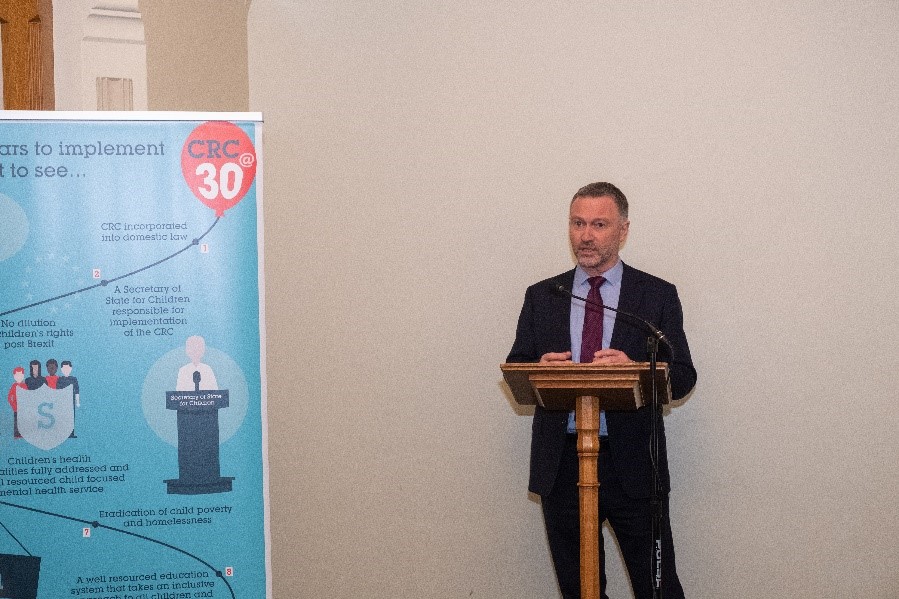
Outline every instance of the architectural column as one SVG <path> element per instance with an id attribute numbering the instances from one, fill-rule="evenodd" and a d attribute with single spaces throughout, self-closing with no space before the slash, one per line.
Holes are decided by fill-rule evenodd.
<path id="1" fill-rule="evenodd" d="M 82 108 L 88 110 L 147 110 L 146 48 L 143 23 L 137 0 L 94 0 L 84 22 L 84 34 L 81 45 L 81 78 Z"/>
<path id="2" fill-rule="evenodd" d="M 0 0 L 0 37 L 2 41 L 3 108 L 14 110 L 50 110 L 54 109 L 53 88 L 53 64 L 52 5 L 49 0 Z"/>

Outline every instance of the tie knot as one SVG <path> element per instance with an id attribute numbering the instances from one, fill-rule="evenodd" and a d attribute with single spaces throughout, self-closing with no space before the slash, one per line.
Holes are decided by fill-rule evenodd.
<path id="1" fill-rule="evenodd" d="M 587 279 L 591 286 L 591 290 L 598 290 L 599 288 L 605 281 L 604 277 L 600 276 L 594 276 Z"/>

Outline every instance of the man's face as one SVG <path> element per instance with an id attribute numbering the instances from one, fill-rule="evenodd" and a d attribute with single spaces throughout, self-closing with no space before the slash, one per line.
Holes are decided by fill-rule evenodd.
<path id="1" fill-rule="evenodd" d="M 202 337 L 195 336 L 187 339 L 186 346 L 186 354 L 191 360 L 195 364 L 199 363 L 205 353 L 205 343 Z"/>
<path id="2" fill-rule="evenodd" d="M 60 369 L 64 376 L 68 377 L 71 373 L 72 372 L 72 368 L 70 365 L 66 364 L 60 367 Z"/>
<path id="3" fill-rule="evenodd" d="M 25 375 L 24 371 L 16 371 L 13 376 L 14 376 L 14 380 L 18 383 L 20 383 L 25 380 Z"/>
<path id="4" fill-rule="evenodd" d="M 569 228 L 570 243 L 579 265 L 591 276 L 600 275 L 617 263 L 619 249 L 627 237 L 630 222 L 621 217 L 613 198 L 608 196 L 598 197 L 579 198 L 573 201 L 570 207 Z"/>
<path id="5" fill-rule="evenodd" d="M 49 362 L 46 364 L 48 375 L 52 376 L 56 375 L 57 369 L 57 364 L 53 362 Z"/>

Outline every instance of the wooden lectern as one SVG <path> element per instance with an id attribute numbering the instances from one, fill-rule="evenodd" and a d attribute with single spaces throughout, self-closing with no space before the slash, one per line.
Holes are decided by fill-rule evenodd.
<path id="1" fill-rule="evenodd" d="M 598 599 L 600 593 L 599 574 L 599 523 L 598 519 L 599 497 L 598 467 L 600 410 L 634 410 L 652 403 L 652 380 L 650 363 L 636 363 L 618 364 L 582 364 L 578 363 L 558 364 L 508 363 L 500 367 L 517 403 L 524 405 L 539 405 L 546 409 L 576 411 L 577 443 L 579 462 L 580 558 L 581 599 Z M 660 405 L 669 402 L 671 395 L 666 363 L 658 363 L 656 373 L 656 386 Z"/>

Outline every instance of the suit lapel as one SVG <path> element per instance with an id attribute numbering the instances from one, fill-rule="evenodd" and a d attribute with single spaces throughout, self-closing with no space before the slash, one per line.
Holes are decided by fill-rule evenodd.
<path id="1" fill-rule="evenodd" d="M 570 315 L 572 299 L 558 290 L 553 289 L 552 294 L 552 313 L 558 316 L 555 321 L 553 333 L 555 346 L 567 348 L 569 351 L 571 347 Z M 571 290 L 573 285 L 575 271 L 571 270 L 555 278 L 553 283 L 557 282 L 562 285 L 566 289 Z"/>
<path id="2" fill-rule="evenodd" d="M 619 296 L 618 309 L 636 315 L 642 300 L 643 293 L 635 280 L 638 275 L 636 270 L 623 263 L 623 270 L 621 288 Z M 640 330 L 626 316 L 617 315 L 610 347 L 630 353 L 634 347 L 634 334 Z"/>

